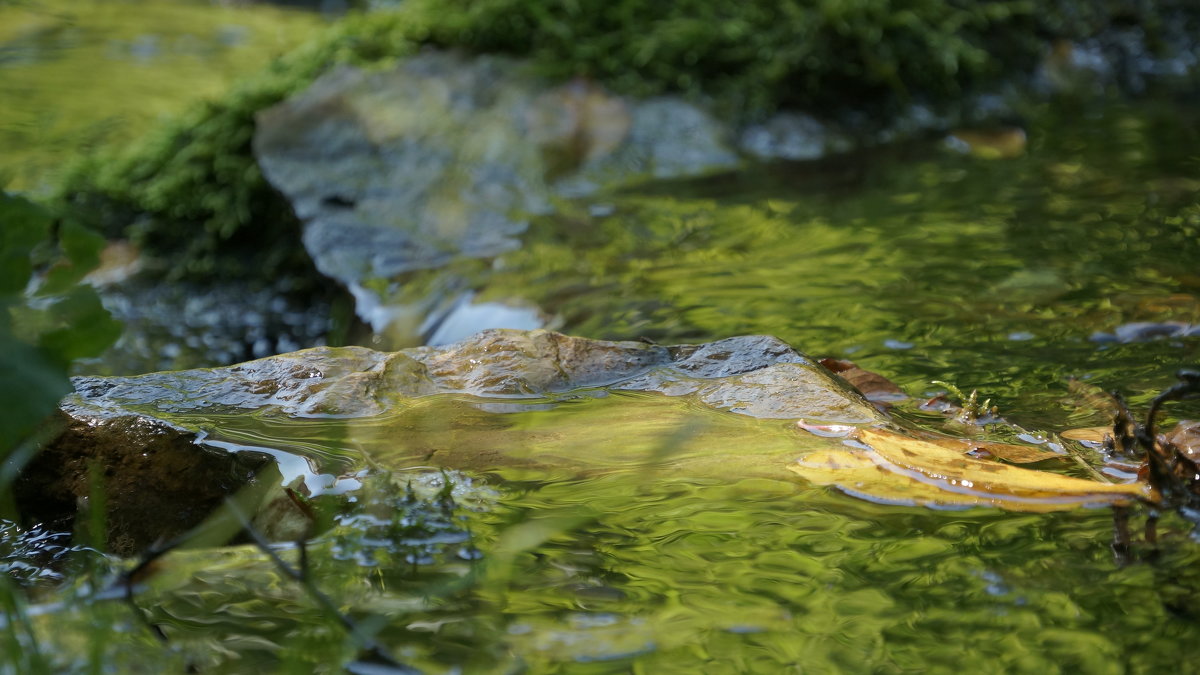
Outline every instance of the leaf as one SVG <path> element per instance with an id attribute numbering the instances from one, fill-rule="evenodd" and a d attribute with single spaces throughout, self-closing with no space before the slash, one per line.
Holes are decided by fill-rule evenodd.
<path id="1" fill-rule="evenodd" d="M 907 398 L 900 387 L 883 376 L 860 367 L 852 361 L 839 359 L 826 358 L 819 361 L 822 366 L 839 376 L 861 392 L 865 397 L 874 402 L 883 401 L 892 401 Z"/>
<path id="2" fill-rule="evenodd" d="M 60 398 L 71 391 L 70 382 L 62 369 L 33 347 L 0 333 L 0 409 L 4 413 L 0 421 L 0 460 L 4 459 L 9 451 L 30 434 L 48 416 L 54 411 Z"/>
<path id="3" fill-rule="evenodd" d="M 1103 443 L 1106 437 L 1111 437 L 1113 429 L 1111 425 L 1107 426 L 1080 428 L 1064 431 L 1059 434 L 1064 439 L 1072 440 L 1090 443 Z"/>
<path id="4" fill-rule="evenodd" d="M 1163 439 L 1186 457 L 1194 460 L 1200 456 L 1200 421 L 1188 420 L 1182 420 L 1169 432 L 1163 435 Z"/>
<path id="5" fill-rule="evenodd" d="M 1020 464 L 1037 462 L 1053 459 L 1062 459 L 1063 455 L 1038 447 L 995 442 L 944 437 L 923 439 L 942 447 L 978 459 L 998 459 Z"/>
<path id="6" fill-rule="evenodd" d="M 56 262 L 48 271 L 36 294 L 42 296 L 60 294 L 68 291 L 81 281 L 86 274 L 99 265 L 101 251 L 105 248 L 106 241 L 103 236 L 72 221 L 65 221 L 59 229 L 59 244 L 63 253 L 63 258 Z"/>
<path id="7" fill-rule="evenodd" d="M 954 149 L 981 159 L 1009 159 L 1023 156 L 1027 141 L 1025 130 L 1015 127 L 1003 127 L 996 129 L 981 130 L 977 129 L 961 129 L 953 131 L 947 139 L 947 145 Z"/>
<path id="8" fill-rule="evenodd" d="M 57 302 L 46 309 L 45 314 L 53 327 L 38 337 L 38 346 L 49 356 L 54 359 L 65 368 L 75 359 L 97 356 L 114 343 L 120 337 L 122 326 L 104 307 L 95 289 L 89 286 L 78 286 L 59 298 Z"/>
<path id="9" fill-rule="evenodd" d="M 32 272 L 30 256 L 35 247 L 47 237 L 50 231 L 51 219 L 48 213 L 39 206 L 24 199 L 0 192 L 0 294 L 16 294 L 23 291 Z"/>
<path id="10" fill-rule="evenodd" d="M 920 439 L 881 429 L 866 428 L 855 431 L 845 447 L 808 454 L 789 469 L 815 483 L 836 486 L 848 494 L 873 501 L 945 507 L 992 506 L 1021 511 L 1050 511 L 1085 505 L 1124 503 L 1137 498 L 1151 499 L 1150 488 L 1143 483 L 1111 484 L 1011 466 L 995 461 L 972 457 L 961 450 L 974 442 L 960 440 L 958 444 Z"/>

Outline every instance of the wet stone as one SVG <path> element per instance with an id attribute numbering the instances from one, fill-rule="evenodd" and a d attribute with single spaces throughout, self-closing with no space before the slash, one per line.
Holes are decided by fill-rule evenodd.
<path id="1" fill-rule="evenodd" d="M 861 423 L 879 420 L 879 415 L 862 396 L 830 372 L 774 337 L 745 336 L 699 345 L 660 346 L 637 342 L 615 342 L 573 337 L 546 330 L 524 331 L 498 329 L 485 331 L 459 343 L 440 347 L 420 347 L 388 353 L 359 347 L 315 348 L 227 367 L 120 377 L 75 379 L 76 394 L 63 405 L 70 412 L 87 405 L 88 415 L 121 415 L 133 411 L 145 415 L 271 409 L 299 418 L 332 415 L 361 418 L 386 412 L 398 399 L 440 394 L 466 394 L 488 398 L 521 398 L 600 387 L 623 391 L 659 392 L 669 395 L 693 395 L 716 408 L 767 418 L 808 416 L 825 422 Z"/>
<path id="2" fill-rule="evenodd" d="M 249 453 L 231 454 L 207 449 L 195 444 L 195 435 L 163 421 L 109 408 L 95 408 L 78 399 L 65 405 L 60 413 L 62 430 L 54 440 L 40 450 L 23 470 L 12 488 L 18 508 L 29 527 L 41 524 L 59 531 L 71 531 L 77 522 L 87 522 L 86 513 L 94 499 L 106 502 L 105 531 L 100 537 L 94 532 L 87 536 L 94 541 L 103 541 L 107 550 L 120 555 L 135 555 L 159 541 L 167 541 L 197 526 L 227 497 L 252 481 L 266 459 Z"/>
<path id="3" fill-rule="evenodd" d="M 545 330 L 525 331 L 496 329 L 445 347 L 420 347 L 389 353 L 358 347 L 309 349 L 226 367 L 118 377 L 75 377 L 76 392 L 61 405 L 63 431 L 29 465 L 16 485 L 17 499 L 28 522 L 52 522 L 68 531 L 100 488 L 108 505 L 106 538 L 111 551 L 128 556 L 196 526 L 226 498 L 248 485 L 294 483 L 293 469 L 274 470 L 281 455 L 275 450 L 218 442 L 224 419 L 266 415 L 277 425 L 295 425 L 299 434 L 315 419 L 362 420 L 366 430 L 377 417 L 433 395 L 468 396 L 460 405 L 472 407 L 475 415 L 501 415 L 513 406 L 539 405 L 549 396 L 603 396 L 608 392 L 639 392 L 688 397 L 710 409 L 765 419 L 801 418 L 822 423 L 857 424 L 880 422 L 881 416 L 862 395 L 832 373 L 774 337 L 744 336 L 705 344 L 668 346 L 577 338 Z M 477 464 L 527 466 L 528 459 L 506 452 L 503 440 L 490 447 L 447 443 L 445 468 L 468 468 Z M 561 464 L 603 466 L 604 457 L 558 458 Z M 572 433 L 595 434 L 596 429 L 580 428 Z"/>
<path id="4" fill-rule="evenodd" d="M 537 78 L 520 61 L 494 56 L 467 57 L 452 53 L 424 52 L 385 72 L 339 67 L 318 78 L 307 90 L 258 114 L 253 146 L 266 179 L 286 196 L 304 225 L 303 241 L 319 271 L 345 285 L 356 297 L 359 316 L 378 332 L 395 335 L 394 345 L 420 344 L 418 326 L 452 297 L 411 298 L 386 283 L 421 270 L 440 270 L 458 260 L 494 257 L 520 247 L 530 216 L 553 212 L 555 198 L 580 196 L 649 179 L 697 175 L 734 168 L 741 162 L 725 126 L 703 109 L 677 98 L 662 97 L 641 101 L 619 98 L 584 80 L 555 85 Z"/>

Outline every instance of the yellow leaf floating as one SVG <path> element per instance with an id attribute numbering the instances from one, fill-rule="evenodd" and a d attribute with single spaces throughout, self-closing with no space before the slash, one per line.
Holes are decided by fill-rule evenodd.
<path id="1" fill-rule="evenodd" d="M 1106 437 L 1111 437 L 1113 429 L 1112 425 L 1105 427 L 1092 427 L 1073 429 L 1061 432 L 1060 436 L 1066 439 L 1092 443 L 1103 443 Z"/>
<path id="2" fill-rule="evenodd" d="M 853 431 L 844 448 L 809 453 L 789 468 L 811 482 L 834 486 L 851 495 L 877 502 L 944 507 L 992 506 L 1018 511 L 1053 511 L 1084 505 L 1104 505 L 1126 503 L 1138 498 L 1151 498 L 1150 488 L 1144 483 L 1110 484 L 1017 467 L 995 461 L 975 458 L 945 443 L 919 439 L 884 430 L 866 428 Z"/>
<path id="3" fill-rule="evenodd" d="M 1061 459 L 1065 457 L 1043 448 L 987 441 L 979 441 L 944 437 L 923 439 L 961 454 L 967 454 L 978 459 L 1002 459 L 1006 461 L 1020 464 L 1040 462 L 1050 459 Z"/>

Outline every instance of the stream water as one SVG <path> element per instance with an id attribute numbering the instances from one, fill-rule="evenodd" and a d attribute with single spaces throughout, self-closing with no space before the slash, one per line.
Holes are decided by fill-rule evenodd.
<path id="1" fill-rule="evenodd" d="M 562 398 L 497 403 L 451 396 L 423 398 L 377 419 L 282 421 L 262 414 L 176 418 L 182 425 L 215 430 L 209 442 L 300 456 L 314 480 L 362 472 L 367 516 L 340 516 L 312 546 L 313 579 L 403 661 L 426 672 L 717 673 L 836 672 L 1174 672 L 1200 657 L 1200 547 L 1181 518 L 1165 519 L 1160 556 L 1120 566 L 1110 550 L 1112 514 L 1102 508 L 1029 515 L 985 509 L 950 511 L 870 503 L 824 488 L 755 471 L 757 458 L 796 455 L 807 441 L 785 422 L 743 418 L 652 395 L 580 393 Z M 1200 337 L 1126 338 L 1117 328 L 1137 321 L 1200 324 L 1200 131 L 1194 105 L 1065 103 L 1030 112 L 1027 151 L 1017 159 L 985 160 L 959 154 L 933 139 L 807 163 L 765 165 L 693 181 L 656 184 L 582 203 L 535 221 L 523 247 L 479 277 L 480 300 L 529 301 L 559 318 L 566 333 L 602 338 L 704 341 L 753 332 L 776 335 L 810 354 L 851 359 L 896 381 L 915 400 L 897 411 L 911 423 L 946 429 L 945 421 L 914 404 L 945 381 L 989 397 L 1007 419 L 1030 430 L 1059 431 L 1108 421 L 1067 385 L 1070 378 L 1124 392 L 1136 409 L 1199 359 Z M 164 647 L 117 602 L 86 603 L 53 616 L 52 645 L 80 668 L 96 648 L 114 672 L 164 672 L 189 665 L 203 672 L 312 671 L 316 664 L 351 660 L 354 653 L 341 628 L 251 547 L 173 552 L 139 602 L 172 638 Z M 401 498 L 408 485 L 435 493 L 450 466 L 458 506 L 444 514 Z M 122 649 L 105 651 L 95 626 L 121 632 Z M 1191 404 L 1170 411 L 1177 417 L 1200 414 Z"/>

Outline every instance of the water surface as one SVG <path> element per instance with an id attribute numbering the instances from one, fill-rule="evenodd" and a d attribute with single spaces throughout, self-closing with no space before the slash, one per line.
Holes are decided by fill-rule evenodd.
<path id="1" fill-rule="evenodd" d="M 314 580 L 406 662 L 430 672 L 903 672 L 1155 672 L 1184 669 L 1200 655 L 1200 549 L 1180 518 L 1166 518 L 1161 556 L 1119 566 L 1111 553 L 1111 514 L 1098 509 L 1031 515 L 984 509 L 948 511 L 869 503 L 768 470 L 815 442 L 783 422 L 754 420 L 692 406 L 684 399 L 577 392 L 571 398 L 497 402 L 458 397 L 418 398 L 380 418 L 354 422 L 216 414 L 175 421 L 211 431 L 209 441 L 290 453 L 317 475 L 355 474 L 367 487 L 342 498 L 340 519 L 312 545 Z M 1126 392 L 1136 408 L 1197 359 L 1198 338 L 1101 343 L 1094 336 L 1135 320 L 1200 323 L 1200 140 L 1193 108 L 1111 104 L 1030 110 L 1028 151 L 1019 158 L 987 161 L 950 152 L 937 138 L 815 162 L 751 167 L 744 172 L 605 195 L 535 220 L 524 248 L 475 273 L 480 300 L 532 300 L 574 335 L 669 342 L 711 340 L 746 333 L 771 333 L 810 353 L 851 358 L 897 381 L 916 400 L 948 381 L 991 398 L 1009 421 L 1046 433 L 1105 421 L 1092 405 L 1069 391 L 1068 377 Z M 355 658 L 340 627 L 250 547 L 174 552 L 138 602 L 171 638 L 164 647 L 120 604 L 103 602 L 45 614 L 44 640 L 79 667 L 93 648 L 117 671 L 163 672 L 194 664 L 207 673 L 289 668 L 299 673 Z M 88 19 L 73 28 L 54 13 L 23 33 L 6 25 L 3 88 L 8 142 L 76 152 L 81 127 L 60 127 L 37 81 L 63 82 L 79 91 L 77 114 L 103 128 L 118 102 L 137 98 L 141 116 L 154 114 L 153 96 L 75 86 L 47 54 L 74 39 L 87 46 L 107 4 L 65 4 Z M 225 22 L 248 17 L 209 7 L 196 24 L 173 2 L 161 28 L 109 26 L 94 45 L 98 81 L 113 58 L 126 86 L 142 86 L 138 59 L 179 68 L 163 98 L 175 102 L 204 90 L 223 58 L 260 60 L 222 42 Z M 455 469 L 456 505 L 445 512 L 402 499 L 409 482 L 437 484 L 440 468 Z M 244 36 L 313 22 L 286 11 L 257 7 Z M 35 185 L 51 160 L 5 154 L 18 185 Z M 951 427 L 910 403 L 899 412 L 909 420 L 961 434 L 977 430 Z M 96 646 L 94 625 L 123 633 L 120 651 Z M 191 79 L 185 66 L 196 51 L 207 53 Z M 0 18 L 31 10 L 18 4 L 0 8 Z M 139 5 L 151 19 L 166 4 Z M 1193 403 L 1172 414 L 1200 414 Z"/>

